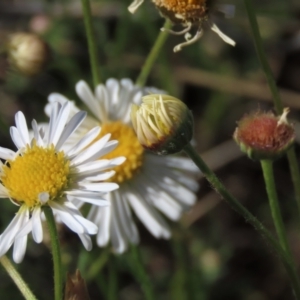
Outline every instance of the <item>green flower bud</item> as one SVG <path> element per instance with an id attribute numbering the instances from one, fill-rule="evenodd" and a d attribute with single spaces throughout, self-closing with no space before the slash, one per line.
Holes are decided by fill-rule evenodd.
<path id="1" fill-rule="evenodd" d="M 174 97 L 167 95 L 152 94 L 143 97 L 141 106 L 132 105 L 131 114 L 132 123 L 138 139 L 144 148 L 161 155 L 173 154 L 181 151 L 190 141 L 193 135 L 193 116 L 185 104 L 180 100 Z"/>
<path id="2" fill-rule="evenodd" d="M 273 113 L 269 112 L 268 113 L 258 112 L 245 116 L 239 121 L 233 137 L 240 147 L 242 151 L 246 153 L 251 158 L 256 160 L 267 159 L 276 159 L 286 152 L 288 148 L 292 145 L 295 139 L 295 132 L 293 126 L 289 124 L 286 117 L 290 109 L 286 108 L 281 116 L 277 117 Z"/>

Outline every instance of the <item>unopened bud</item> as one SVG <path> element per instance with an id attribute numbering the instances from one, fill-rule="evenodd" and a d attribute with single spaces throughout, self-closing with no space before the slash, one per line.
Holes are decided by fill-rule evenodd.
<path id="1" fill-rule="evenodd" d="M 76 270 L 76 273 L 73 275 L 68 274 L 65 289 L 65 293 L 64 300 L 90 300 L 87 290 L 85 282 L 83 278 L 82 278 L 79 270 Z"/>
<path id="2" fill-rule="evenodd" d="M 289 124 L 286 117 L 290 109 L 286 108 L 281 116 L 277 117 L 273 113 L 269 112 L 268 113 L 258 112 L 245 116 L 238 122 L 238 126 L 234 133 L 234 139 L 239 145 L 242 151 L 246 153 L 251 159 L 275 159 L 282 155 L 293 143 L 295 138 L 295 132 L 293 126 Z"/>
<path id="3" fill-rule="evenodd" d="M 173 154 L 181 151 L 190 141 L 193 135 L 193 117 L 190 111 L 182 101 L 174 97 L 168 95 L 152 94 L 143 97 L 141 106 L 132 105 L 131 114 L 131 119 L 139 141 L 143 146 L 145 148 L 160 155 L 164 155 Z"/>
<path id="4" fill-rule="evenodd" d="M 32 76 L 36 75 L 41 72 L 48 62 L 50 57 L 50 53 L 48 45 L 40 38 L 36 35 L 31 33 L 16 33 L 9 36 L 8 47 L 8 52 L 10 61 L 13 67 L 23 74 L 27 76 Z"/>

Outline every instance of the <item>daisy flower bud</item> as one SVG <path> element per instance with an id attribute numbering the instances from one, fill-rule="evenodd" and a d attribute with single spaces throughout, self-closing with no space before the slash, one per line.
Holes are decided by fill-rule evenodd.
<path id="1" fill-rule="evenodd" d="M 50 57 L 50 53 L 48 45 L 40 38 L 36 35 L 31 33 L 15 33 L 10 36 L 8 43 L 8 50 L 9 58 L 13 67 L 23 74 L 27 76 L 32 76 L 36 75 L 41 72 L 48 62 Z"/>
<path id="2" fill-rule="evenodd" d="M 145 148 L 160 155 L 164 155 L 173 154 L 181 151 L 190 141 L 193 135 L 193 118 L 191 113 L 185 104 L 180 100 L 174 97 L 167 95 L 153 94 L 142 97 L 142 106 L 132 105 L 131 116 L 133 127 L 136 132 L 138 139 L 143 146 Z"/>
<path id="3" fill-rule="evenodd" d="M 285 108 L 281 116 L 277 117 L 273 113 L 269 112 L 268 113 L 260 112 L 253 113 L 244 117 L 238 122 L 238 126 L 234 133 L 234 138 L 243 152 L 247 153 L 248 156 L 253 159 L 275 159 L 282 155 L 293 144 L 295 137 L 295 132 L 293 126 L 287 122 L 287 115 L 290 109 Z"/>

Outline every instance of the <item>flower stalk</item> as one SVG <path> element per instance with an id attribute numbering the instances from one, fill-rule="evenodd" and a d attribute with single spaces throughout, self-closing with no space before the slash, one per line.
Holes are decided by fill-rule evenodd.
<path id="1" fill-rule="evenodd" d="M 58 234 L 52 209 L 48 206 L 43 206 L 43 211 L 46 217 L 47 222 L 49 230 L 51 241 L 52 252 L 54 268 L 54 299 L 57 300 L 62 300 L 63 298 L 63 287 L 62 268 L 61 255 Z"/>
<path id="2" fill-rule="evenodd" d="M 148 56 L 135 83 L 140 86 L 144 86 L 155 61 L 157 58 L 163 46 L 164 45 L 168 35 L 168 32 L 169 31 L 165 30 L 160 32 Z M 171 21 L 167 20 L 166 21 L 163 27 L 167 29 L 171 29 Z"/>
<path id="3" fill-rule="evenodd" d="M 292 261 L 292 257 L 285 230 L 284 225 L 282 218 L 277 195 L 276 191 L 276 187 L 274 179 L 273 168 L 273 164 L 271 160 L 261 160 L 261 164 L 262 168 L 267 192 L 273 220 L 276 229 L 280 244 Z"/>
<path id="4" fill-rule="evenodd" d="M 99 83 L 101 83 L 101 79 L 99 67 L 98 55 L 96 43 L 95 34 L 92 19 L 91 8 L 90 1 L 88 0 L 81 0 L 84 20 L 87 39 L 88 43 L 89 53 L 90 63 L 92 71 L 93 83 L 95 88 Z"/>
<path id="5" fill-rule="evenodd" d="M 156 299 L 150 280 L 144 267 L 143 262 L 141 258 L 141 254 L 137 246 L 133 245 L 132 244 L 130 251 L 131 259 L 133 267 L 133 271 L 134 275 L 139 283 L 141 284 L 141 289 L 143 290 L 145 297 L 145 299 L 150 300 L 154 300 Z"/>
<path id="6" fill-rule="evenodd" d="M 192 159 L 197 166 L 203 173 L 206 178 L 212 186 L 223 198 L 235 211 L 245 218 L 245 220 L 251 224 L 261 235 L 264 238 L 268 241 L 268 243 L 272 248 L 278 254 L 282 261 L 290 278 L 296 297 L 296 299 L 300 300 L 300 282 L 295 268 L 290 258 L 283 249 L 280 245 L 274 238 L 271 234 L 256 217 L 249 212 L 239 201 L 232 196 L 216 176 L 209 168 L 191 145 L 189 144 L 183 148 L 188 156 Z"/>
<path id="7" fill-rule="evenodd" d="M 272 96 L 274 103 L 275 109 L 278 115 L 282 114 L 283 109 L 284 107 L 271 69 L 268 62 L 265 52 L 263 48 L 262 41 L 256 17 L 252 2 L 251 0 L 244 0 L 245 5 L 252 32 L 254 42 L 257 54 L 266 77 Z M 287 155 L 293 184 L 299 213 L 300 215 L 300 173 L 294 147 L 287 151 Z"/>
<path id="8" fill-rule="evenodd" d="M 8 258 L 5 255 L 0 258 L 0 262 L 9 275 L 12 279 L 26 300 L 37 300 L 37 298 L 35 296 L 24 281 L 22 277 L 15 268 L 14 266 Z"/>

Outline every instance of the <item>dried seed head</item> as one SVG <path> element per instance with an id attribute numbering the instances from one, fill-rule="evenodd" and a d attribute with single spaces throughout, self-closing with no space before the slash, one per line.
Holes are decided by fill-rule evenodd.
<path id="1" fill-rule="evenodd" d="M 234 138 L 241 148 L 242 151 L 246 153 L 251 159 L 275 159 L 282 155 L 292 144 L 295 138 L 295 132 L 293 126 L 289 124 L 286 117 L 289 111 L 287 107 L 279 118 L 270 112 L 266 113 L 262 112 L 258 112 L 245 116 L 238 122 L 238 126 L 234 133 Z"/>

